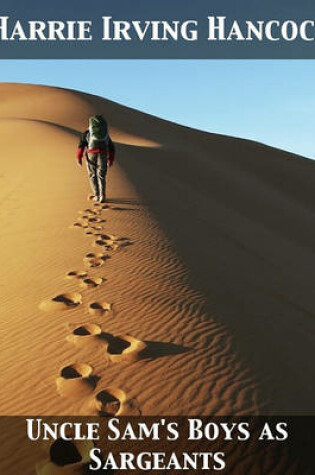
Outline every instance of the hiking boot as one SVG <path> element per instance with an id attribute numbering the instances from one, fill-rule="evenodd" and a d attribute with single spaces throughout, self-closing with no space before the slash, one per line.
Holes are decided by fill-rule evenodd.
<path id="1" fill-rule="evenodd" d="M 105 203 L 106 201 L 106 200 L 105 196 L 101 196 L 99 200 L 101 204 L 102 203 Z"/>
<path id="2" fill-rule="evenodd" d="M 94 196 L 93 199 L 93 201 L 98 202 L 99 201 L 99 197 L 98 196 Z"/>

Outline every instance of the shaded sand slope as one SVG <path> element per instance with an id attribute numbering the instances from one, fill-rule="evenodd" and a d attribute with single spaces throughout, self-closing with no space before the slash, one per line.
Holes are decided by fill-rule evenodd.
<path id="1" fill-rule="evenodd" d="M 0 171 L 1 193 L 1 331 L 4 342 L 1 347 L 3 389 L 1 397 L 1 412 L 20 414 L 92 414 L 104 408 L 112 413 L 173 414 L 314 413 L 314 372 L 312 366 L 314 323 L 314 301 L 312 287 L 314 273 L 314 165 L 311 161 L 255 143 L 196 131 L 157 119 L 94 96 L 72 91 L 30 85 L 2 84 L 0 88 L 0 129 L 3 140 Z M 95 215 L 92 203 L 86 200 L 88 190 L 85 174 L 76 168 L 74 156 L 78 132 L 84 129 L 88 116 L 98 111 L 107 115 L 118 151 L 118 162 L 109 174 L 110 207 Z M 129 359 L 123 351 L 127 342 L 114 336 L 128 334 L 135 338 L 135 349 L 144 342 L 146 351 Z M 80 279 L 65 279 L 66 274 L 72 270 L 88 272 L 89 285 L 85 288 Z M 82 259 L 89 253 L 106 255 L 107 259 L 98 256 Z M 102 304 L 113 304 L 103 313 Z M 111 394 L 112 403 L 103 402 Z M 51 298 L 61 294 L 56 303 Z"/>

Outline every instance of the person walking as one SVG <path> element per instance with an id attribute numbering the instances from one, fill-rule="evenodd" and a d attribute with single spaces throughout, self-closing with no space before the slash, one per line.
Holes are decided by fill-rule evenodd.
<path id="1" fill-rule="evenodd" d="M 85 153 L 85 156 L 90 184 L 93 194 L 93 200 L 97 202 L 106 203 L 106 182 L 107 166 L 112 167 L 115 157 L 115 147 L 109 135 L 107 123 L 105 119 L 102 115 L 96 115 L 89 118 L 89 127 L 81 136 L 77 151 L 77 157 L 78 165 L 82 167 L 82 160 Z"/>

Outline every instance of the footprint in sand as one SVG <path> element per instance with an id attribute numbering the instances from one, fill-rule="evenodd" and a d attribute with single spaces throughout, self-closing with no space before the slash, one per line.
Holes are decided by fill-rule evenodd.
<path id="1" fill-rule="evenodd" d="M 101 267 L 104 263 L 105 262 L 101 259 L 89 259 L 85 261 L 87 267 L 92 268 Z"/>
<path id="2" fill-rule="evenodd" d="M 43 300 L 39 306 L 41 310 L 48 311 L 61 311 L 70 310 L 82 304 L 82 295 L 77 292 L 68 293 L 60 294 L 50 299 Z"/>
<path id="3" fill-rule="evenodd" d="M 112 208 L 109 205 L 105 204 L 98 203 L 94 203 L 93 206 L 95 210 L 109 210 Z"/>
<path id="4" fill-rule="evenodd" d="M 110 360 L 115 363 L 126 362 L 133 362 L 148 357 L 149 355 L 147 351 L 147 344 L 143 341 L 133 337 L 127 334 L 115 336 L 109 333 L 99 332 L 101 333 L 97 333 L 97 337 L 105 346 L 107 354 Z M 68 336 L 68 341 L 73 341 L 72 335 Z M 79 327 L 78 331 L 82 332 L 82 329 Z M 98 326 L 98 332 L 101 327 Z M 86 331 L 85 327 L 83 331 L 84 332 Z"/>
<path id="5" fill-rule="evenodd" d="M 89 225 L 88 228 L 85 229 L 85 233 L 88 234 L 92 234 L 97 235 L 97 236 L 101 234 L 103 230 L 103 227 L 101 226 Z"/>
<path id="6" fill-rule="evenodd" d="M 100 335 L 102 331 L 100 326 L 95 324 L 85 324 L 85 325 L 78 327 L 73 331 L 73 335 L 81 337 L 82 336 L 93 336 Z"/>
<path id="7" fill-rule="evenodd" d="M 125 237 L 119 237 L 115 235 L 107 234 L 102 233 L 101 235 L 100 233 L 100 238 L 106 241 L 110 241 L 120 243 L 126 243 L 124 242 L 132 243 L 132 242 L 129 238 Z"/>
<path id="8" fill-rule="evenodd" d="M 101 203 L 97 202 L 93 202 L 93 208 L 96 209 L 107 210 L 111 209 L 111 206 L 108 204 Z M 94 195 L 90 194 L 89 196 L 88 194 L 87 200 L 91 202 L 94 198 Z"/>
<path id="9" fill-rule="evenodd" d="M 98 287 L 103 283 L 105 279 L 101 278 L 84 278 L 80 283 L 81 286 L 85 288 L 94 288 Z"/>
<path id="10" fill-rule="evenodd" d="M 82 228 L 84 229 L 89 227 L 89 225 L 88 224 L 84 222 L 77 221 L 73 223 L 74 224 L 69 227 L 72 228 Z"/>
<path id="11" fill-rule="evenodd" d="M 102 253 L 92 253 L 90 252 L 85 255 L 84 259 L 90 259 L 99 258 L 105 260 L 110 257 L 106 254 Z"/>
<path id="12" fill-rule="evenodd" d="M 68 473 L 74 474 L 75 473 L 87 473 L 87 465 L 90 461 L 90 451 L 94 448 L 94 444 L 92 441 L 84 440 L 66 440 L 59 438 L 54 441 L 46 445 L 42 444 L 42 446 L 47 453 L 47 458 L 38 464 L 36 466 L 36 475 L 49 475 L 63 473 L 63 474 Z M 68 438 L 74 439 L 73 431 L 69 430 L 66 434 Z"/>
<path id="13" fill-rule="evenodd" d="M 99 210 L 95 210 L 88 208 L 84 210 L 80 210 L 79 213 L 81 215 L 85 215 L 89 216 L 89 217 L 93 215 L 95 216 L 99 215 L 100 211 Z"/>
<path id="14" fill-rule="evenodd" d="M 140 413 L 136 401 L 132 399 L 128 399 L 126 393 L 118 387 L 111 386 L 103 389 L 96 394 L 96 396 L 91 399 L 89 398 L 83 406 L 82 411 L 83 414 L 98 415 L 98 416 L 109 417 L 121 415 L 139 415 Z"/>
<path id="15" fill-rule="evenodd" d="M 124 391 L 114 386 L 109 387 L 105 388 L 96 394 L 96 396 L 88 403 L 90 415 L 97 415 L 105 417 L 120 415 L 123 413 L 128 405 L 127 397 Z"/>
<path id="16" fill-rule="evenodd" d="M 78 222 L 80 223 L 80 222 L 84 224 L 84 226 L 89 227 L 93 226 L 95 224 L 102 224 L 106 222 L 106 220 L 100 217 L 94 216 L 91 217 L 83 215 L 84 216 L 81 216 Z"/>
<path id="17" fill-rule="evenodd" d="M 101 344 L 103 343 L 100 337 L 102 331 L 100 326 L 96 324 L 89 323 L 78 327 L 74 329 L 72 333 L 67 337 L 67 341 L 76 345 L 77 346 L 83 346 L 97 343 Z"/>
<path id="18" fill-rule="evenodd" d="M 88 310 L 91 315 L 101 316 L 102 315 L 107 312 L 111 311 L 112 307 L 113 306 L 109 303 L 105 302 L 93 302 L 89 304 L 88 305 Z"/>
<path id="19" fill-rule="evenodd" d="M 79 280 L 87 278 L 88 274 L 86 271 L 71 271 L 67 273 L 66 276 L 67 279 L 79 279 Z"/>
<path id="20" fill-rule="evenodd" d="M 100 233 L 100 238 L 106 241 L 110 241 L 109 240 L 113 241 L 117 241 L 120 239 L 117 236 L 109 234 L 102 233 L 101 235 Z"/>
<path id="21" fill-rule="evenodd" d="M 91 366 L 87 364 L 73 364 L 62 368 L 59 376 L 56 380 L 57 390 L 59 394 L 63 397 L 68 397 L 72 399 L 78 399 L 86 396 L 92 393 L 96 386 L 97 382 L 97 377 L 93 374 L 93 370 Z"/>
<path id="22" fill-rule="evenodd" d="M 98 234 L 100 230 L 96 230 L 93 228 L 90 227 L 86 229 L 85 232 L 86 235 L 98 235 Z"/>
<path id="23" fill-rule="evenodd" d="M 115 387 L 111 387 L 103 390 L 98 393 L 95 398 L 95 407 L 98 415 L 103 416 L 113 416 L 118 415 L 122 408 L 123 404 L 126 399 L 125 393 L 121 390 Z"/>
<path id="24" fill-rule="evenodd" d="M 115 336 L 109 333 L 104 333 L 99 325 L 87 323 L 87 324 L 77 327 L 73 331 L 67 338 L 67 341 L 76 345 L 81 346 L 93 344 L 99 344 L 104 346 L 110 361 L 115 363 L 126 362 L 132 362 L 149 357 L 149 354 L 147 350 L 147 344 L 143 341 L 133 337 L 127 334 Z"/>
<path id="25" fill-rule="evenodd" d="M 102 266 L 107 259 L 109 259 L 109 257 L 107 254 L 101 253 L 90 253 L 86 254 L 83 260 L 85 264 L 89 267 L 93 268 L 94 267 L 98 267 Z"/>
<path id="26" fill-rule="evenodd" d="M 116 250 L 122 247 L 124 247 L 128 246 L 132 244 L 132 241 L 131 241 L 127 238 L 122 237 L 120 238 L 114 235 L 104 234 L 100 233 L 99 235 L 98 233 L 98 238 L 94 241 L 93 245 L 94 247 L 99 246 L 103 246 L 107 250 Z"/>
<path id="27" fill-rule="evenodd" d="M 127 334 L 126 335 L 110 336 L 109 338 L 104 335 L 104 340 L 107 340 L 108 344 L 106 351 L 109 357 L 112 362 L 117 363 L 125 361 L 133 362 L 144 358 L 149 355 L 146 354 L 147 347 L 146 343 Z"/>
<path id="28" fill-rule="evenodd" d="M 144 341 L 127 334 L 114 335 L 110 333 L 103 332 L 99 324 L 88 323 L 74 328 L 71 334 L 66 337 L 67 341 L 79 346 L 90 344 L 97 344 L 102 345 L 109 360 L 114 363 L 127 362 L 133 362 L 149 358 L 151 359 L 169 355 L 177 355 L 189 351 L 189 348 L 165 342 L 151 342 Z"/>
<path id="29" fill-rule="evenodd" d="M 100 246 L 105 248 L 107 250 L 117 250 L 119 246 L 118 245 L 118 244 L 113 241 L 109 240 L 104 240 L 99 237 L 93 242 L 93 246 L 96 247 Z"/>
<path id="30" fill-rule="evenodd" d="M 106 221 L 106 220 L 100 217 L 89 217 L 88 220 L 89 223 L 105 223 Z"/>

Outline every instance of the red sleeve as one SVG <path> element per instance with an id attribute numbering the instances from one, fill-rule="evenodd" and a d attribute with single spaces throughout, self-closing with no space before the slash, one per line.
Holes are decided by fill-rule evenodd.
<path id="1" fill-rule="evenodd" d="M 80 160 L 82 159 L 84 151 L 84 148 L 78 148 L 76 154 L 77 159 Z"/>
<path id="2" fill-rule="evenodd" d="M 113 163 L 115 159 L 115 147 L 111 139 L 109 139 L 109 160 L 110 160 L 112 164 Z"/>

